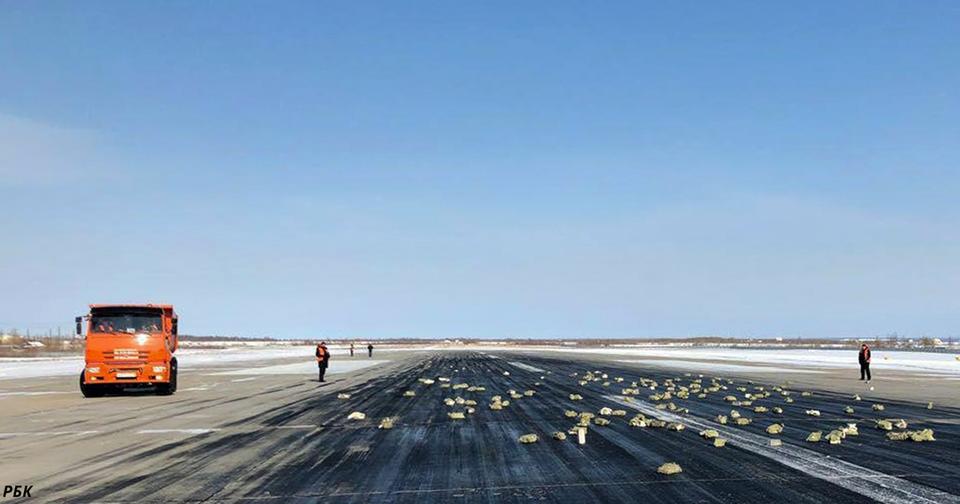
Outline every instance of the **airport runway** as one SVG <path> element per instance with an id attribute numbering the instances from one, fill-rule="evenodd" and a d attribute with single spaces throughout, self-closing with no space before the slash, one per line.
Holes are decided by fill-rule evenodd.
<path id="1" fill-rule="evenodd" d="M 646 389 L 631 403 L 623 403 L 619 390 L 642 377 L 685 385 L 698 376 L 619 365 L 506 353 L 448 352 L 397 352 L 379 363 L 332 376 L 328 383 L 318 384 L 315 376 L 232 369 L 184 369 L 179 393 L 171 397 L 136 395 L 83 399 L 75 390 L 75 380 L 64 377 L 36 380 L 10 393 L 9 382 L 0 385 L 0 484 L 32 484 L 33 502 L 528 502 L 811 502 L 960 502 L 960 410 L 888 401 L 884 412 L 871 411 L 871 403 L 817 389 L 807 398 L 794 388 L 792 405 L 776 394 L 755 404 L 784 407 L 782 416 L 736 408 L 755 421 L 746 427 L 719 426 L 713 418 L 732 409 L 722 398 L 740 387 L 771 386 L 777 383 L 723 382 L 729 390 L 672 402 L 690 410 L 678 418 L 656 408 Z M 585 444 L 551 439 L 553 431 L 567 431 L 576 420 L 564 417 L 564 410 L 596 411 L 605 406 L 627 410 L 627 417 L 612 417 L 609 426 L 590 426 Z M 872 421 L 878 418 L 906 418 L 911 428 L 934 428 L 937 442 L 889 442 Z M 803 441 L 812 429 L 826 432 L 852 421 L 858 422 L 860 434 L 835 445 Z M 637 412 L 687 424 L 682 432 L 628 426 L 627 420 Z M 477 400 L 476 412 L 452 421 L 446 414 L 465 407 L 444 405 L 444 397 Z M 488 408 L 492 395 L 508 397 L 509 390 L 536 392 L 497 412 Z M 608 373 L 609 387 L 595 381 L 581 387 L 571 374 L 590 370 Z M 784 423 L 783 448 L 770 448 L 764 428 L 775 421 Z M 485 387 L 483 393 L 419 383 L 419 377 Z M 704 428 L 717 428 L 730 443 L 718 449 L 697 434 Z M 679 462 L 683 473 L 667 476 L 655 471 L 664 462 Z M 377 429 L 381 417 L 398 417 L 393 430 Z M 516 439 L 527 432 L 541 436 L 536 444 L 520 444 Z M 366 413 L 366 421 L 347 420 L 351 411 Z M 820 409 L 821 417 L 806 416 L 806 409 Z M 847 404 L 857 409 L 853 416 L 842 413 Z M 569 393 L 581 393 L 583 400 L 570 401 Z M 281 370 L 291 362 L 266 365 Z"/>

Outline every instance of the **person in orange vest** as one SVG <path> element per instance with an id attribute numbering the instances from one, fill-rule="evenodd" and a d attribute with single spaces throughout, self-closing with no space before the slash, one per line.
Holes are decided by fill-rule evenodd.
<path id="1" fill-rule="evenodd" d="M 324 382 L 324 376 L 327 369 L 330 357 L 330 353 L 325 344 L 326 343 L 322 341 L 317 345 L 315 355 L 317 360 L 319 377 L 318 378 L 319 382 Z"/>

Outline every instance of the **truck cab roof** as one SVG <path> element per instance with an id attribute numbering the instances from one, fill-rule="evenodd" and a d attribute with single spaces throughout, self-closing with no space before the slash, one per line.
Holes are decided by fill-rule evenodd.
<path id="1" fill-rule="evenodd" d="M 92 309 L 105 308 L 157 308 L 165 310 L 172 310 L 174 305 L 166 304 L 91 304 L 88 306 Z"/>

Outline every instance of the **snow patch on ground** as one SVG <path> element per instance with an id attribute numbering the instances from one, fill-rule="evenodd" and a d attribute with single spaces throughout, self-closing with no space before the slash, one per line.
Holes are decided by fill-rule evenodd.
<path id="1" fill-rule="evenodd" d="M 544 370 L 521 362 L 511 361 L 507 361 L 512 365 L 521 369 L 532 372 L 544 372 Z"/>
<path id="2" fill-rule="evenodd" d="M 137 431 L 137 434 L 175 434 L 198 435 L 219 431 L 222 429 L 216 428 L 190 428 L 188 429 L 146 429 Z"/>

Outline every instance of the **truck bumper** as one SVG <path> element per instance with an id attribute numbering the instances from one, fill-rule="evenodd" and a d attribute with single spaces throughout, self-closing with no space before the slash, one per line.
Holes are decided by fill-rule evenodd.
<path id="1" fill-rule="evenodd" d="M 145 385 L 161 383 L 168 383 L 170 379 L 170 364 L 162 362 L 153 363 L 113 363 L 109 364 L 99 363 L 88 363 L 84 370 L 84 384 L 113 384 L 117 385 L 128 384 L 133 385 L 140 384 Z"/>

